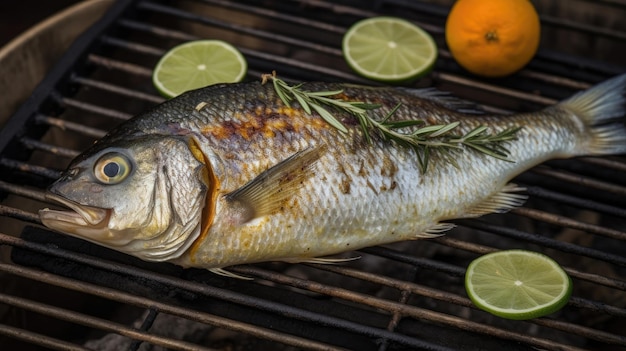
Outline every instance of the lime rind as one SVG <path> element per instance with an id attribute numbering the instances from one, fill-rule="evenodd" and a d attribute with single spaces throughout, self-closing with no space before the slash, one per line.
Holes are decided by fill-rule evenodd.
<path id="1" fill-rule="evenodd" d="M 167 98 L 175 97 L 186 91 L 220 83 L 233 83 L 241 81 L 247 73 L 247 63 L 244 57 L 235 47 L 228 43 L 220 40 L 197 40 L 184 43 L 169 50 L 159 61 L 155 67 L 152 77 L 153 83 L 157 90 Z"/>
<path id="2" fill-rule="evenodd" d="M 523 320 L 541 317 L 556 312 L 566 305 L 571 295 L 573 285 L 571 279 L 567 274 L 554 260 L 540 253 L 522 250 L 507 250 L 484 255 L 471 262 L 468 267 L 465 279 L 465 287 L 470 300 L 479 308 L 490 313 L 503 318 L 518 320 Z"/>
<path id="3" fill-rule="evenodd" d="M 434 66 L 437 56 L 437 46 L 429 34 L 409 21 L 394 17 L 374 17 L 357 22 L 348 29 L 343 38 L 342 47 L 345 60 L 354 71 L 363 76 L 370 79 L 387 82 L 405 82 L 414 80 L 430 72 Z"/>

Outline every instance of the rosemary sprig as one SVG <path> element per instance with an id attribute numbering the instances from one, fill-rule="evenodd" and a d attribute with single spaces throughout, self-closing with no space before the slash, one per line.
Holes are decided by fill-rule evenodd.
<path id="1" fill-rule="evenodd" d="M 351 102 L 339 99 L 328 98 L 331 96 L 341 94 L 344 90 L 309 92 L 301 90 L 302 83 L 294 86 L 290 86 L 284 81 L 276 77 L 275 71 L 270 75 L 263 75 L 262 85 L 266 83 L 268 79 L 271 79 L 276 92 L 285 105 L 290 106 L 294 98 L 309 115 L 313 109 L 325 120 L 334 127 L 346 134 L 347 128 L 339 121 L 327 110 L 322 105 L 329 105 L 351 113 L 354 115 L 365 115 L 367 109 L 372 109 L 380 107 L 380 105 L 368 105 L 358 102 Z"/>
<path id="2" fill-rule="evenodd" d="M 286 106 L 290 106 L 295 99 L 308 114 L 314 110 L 328 123 L 342 132 L 347 132 L 347 128 L 325 108 L 329 106 L 350 113 L 358 120 L 367 141 L 371 143 L 371 134 L 376 133 L 384 140 L 391 141 L 403 146 L 413 148 L 416 152 L 422 173 L 427 171 L 431 150 L 437 150 L 443 152 L 443 156 L 454 165 L 458 166 L 451 155 L 451 151 L 460 150 L 464 146 L 481 153 L 505 161 L 511 161 L 508 157 L 509 151 L 504 147 L 505 143 L 516 139 L 516 134 L 521 128 L 508 128 L 496 134 L 488 134 L 488 127 L 481 125 L 462 136 L 451 134 L 460 125 L 459 121 L 446 124 L 423 126 L 426 122 L 419 120 L 407 120 L 393 121 L 389 118 L 394 115 L 401 106 L 397 105 L 380 120 L 371 117 L 368 112 L 383 106 L 356 101 L 349 101 L 332 97 L 343 93 L 343 90 L 324 91 L 307 91 L 301 89 L 303 83 L 292 86 L 277 77 L 275 71 L 270 74 L 263 74 L 262 79 L 262 85 L 271 80 L 277 94 Z"/>

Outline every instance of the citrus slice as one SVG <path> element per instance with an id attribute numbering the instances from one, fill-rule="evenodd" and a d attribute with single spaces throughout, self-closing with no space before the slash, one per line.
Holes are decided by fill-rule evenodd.
<path id="1" fill-rule="evenodd" d="M 230 44 L 219 40 L 198 40 L 182 44 L 171 49 L 161 58 L 154 69 L 152 77 L 154 85 L 161 94 L 169 98 L 177 96 L 186 91 L 195 89 L 219 83 L 232 83 L 241 81 L 245 76 L 247 69 L 247 62 L 241 53 Z"/>
<path id="2" fill-rule="evenodd" d="M 344 56 L 349 66 L 359 74 L 370 79 L 392 83 L 410 81 L 420 77 L 431 70 L 437 57 L 437 46 L 429 34 L 417 26 L 403 19 L 392 17 L 374 17 L 357 22 L 351 26 L 343 37 L 342 47 Z"/>
<path id="3" fill-rule="evenodd" d="M 495 315 L 509 319 L 522 320 L 540 317 L 555 312 L 565 306 L 569 299 L 572 289 L 572 283 L 570 278 L 566 273 L 554 260 L 540 253 L 522 250 L 505 250 L 484 255 L 471 262 L 466 272 L 465 281 L 465 288 L 470 299 L 477 307 Z"/>

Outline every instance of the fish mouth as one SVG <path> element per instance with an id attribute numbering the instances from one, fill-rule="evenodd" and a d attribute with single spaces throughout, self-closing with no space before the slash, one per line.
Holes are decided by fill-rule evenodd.
<path id="1" fill-rule="evenodd" d="M 39 215 L 42 222 L 46 227 L 71 235 L 75 235 L 92 239 L 99 239 L 98 237 L 108 232 L 108 224 L 111 216 L 112 210 L 84 205 L 49 192 L 45 196 L 46 199 L 60 204 L 69 208 L 71 210 L 54 210 L 46 208 L 39 211 Z"/>

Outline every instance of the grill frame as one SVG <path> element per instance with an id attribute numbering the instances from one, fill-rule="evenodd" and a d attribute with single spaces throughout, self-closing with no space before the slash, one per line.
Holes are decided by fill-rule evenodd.
<path id="1" fill-rule="evenodd" d="M 237 267 L 232 271 L 257 278 L 254 284 L 210 276 L 200 270 L 183 270 L 145 263 L 71 238 L 46 233 L 43 238 L 29 235 L 39 230 L 27 227 L 21 240 L 0 232 L 0 244 L 18 248 L 13 257 L 32 256 L 21 265 L 1 264 L 0 271 L 74 290 L 84 290 L 152 311 L 144 319 L 144 332 L 109 321 L 98 321 L 96 317 L 4 294 L 0 295 L 0 303 L 41 312 L 54 311 L 54 316 L 158 345 L 181 349 L 195 349 L 197 344 L 178 343 L 148 332 L 156 314 L 174 314 L 176 303 L 157 293 L 164 286 L 171 288 L 176 296 L 192 294 L 245 306 L 230 321 L 224 316 L 226 307 L 213 314 L 191 315 L 191 306 L 177 313 L 218 327 L 297 348 L 314 349 L 350 348 L 391 350 L 407 348 L 437 350 L 459 348 L 463 341 L 445 343 L 436 337 L 426 340 L 406 335 L 404 324 L 417 325 L 446 336 L 458 333 L 471 340 L 484 335 L 493 336 L 485 344 L 492 349 L 504 347 L 523 349 L 528 345 L 550 349 L 580 349 L 571 344 L 509 330 L 473 309 L 468 299 L 458 293 L 419 285 L 412 280 L 424 270 L 445 274 L 456 284 L 462 281 L 462 267 L 388 248 L 361 249 L 362 256 L 376 256 L 408 266 L 408 278 L 390 277 L 348 265 L 337 267 L 314 266 L 313 270 L 329 271 L 342 276 L 357 276 L 397 290 L 396 299 L 379 298 L 340 287 L 324 280 L 300 279 L 283 272 L 286 266 L 273 264 Z M 63 109 L 78 109 L 119 120 L 130 117 L 129 113 L 91 104 L 75 97 L 76 87 L 102 89 L 152 103 L 160 99 L 149 93 L 108 84 L 90 78 L 91 64 L 118 67 L 142 77 L 149 76 L 150 70 L 132 63 L 115 61 L 99 54 L 103 47 L 116 47 L 150 55 L 162 53 L 152 47 L 117 38 L 117 33 L 138 24 L 127 19 L 136 11 L 163 10 L 152 1 L 142 1 L 122 0 L 114 4 L 104 17 L 77 40 L 29 99 L 0 131 L 0 166 L 19 175 L 27 173 L 30 179 L 3 179 L 0 183 L 0 192 L 44 202 L 39 184 L 50 181 L 59 175 L 58 170 L 29 163 L 30 147 L 64 157 L 75 155 L 76 151 L 38 142 L 46 128 L 36 127 L 42 120 L 49 124 L 78 130 L 92 137 L 102 135 L 103 131 L 54 116 L 41 114 L 41 110 L 56 111 L 63 118 Z M 624 158 L 607 158 L 551 162 L 524 174 L 520 179 L 530 184 L 541 185 L 528 187 L 531 198 L 565 204 L 578 201 L 575 207 L 602 214 L 621 224 L 626 216 L 625 204 L 612 194 L 624 194 L 624 187 L 614 179 L 624 172 Z M 462 75 L 452 64 L 448 53 L 442 50 L 442 62 L 429 78 L 417 84 L 475 88 L 484 90 L 489 95 L 503 95 L 523 103 L 520 110 L 529 110 L 552 103 L 574 91 L 624 69 L 595 61 L 566 59 L 585 66 L 568 78 L 534 69 L 543 61 L 550 62 L 564 57 L 557 52 L 540 52 L 536 61 L 516 77 L 525 80 L 539 79 L 554 85 L 545 95 L 523 90 L 525 83 L 480 81 Z M 626 233 L 617 230 L 554 214 L 549 211 L 526 206 L 496 218 L 457 221 L 463 228 L 498 234 L 504 240 L 518 240 L 529 246 L 575 253 L 609 263 L 622 270 L 626 263 L 621 257 L 517 229 L 508 229 L 501 223 L 517 217 L 538 219 L 562 227 L 577 228 L 623 241 Z M 324 67 L 291 58 L 284 59 L 258 50 L 242 48 L 242 52 L 251 60 L 251 73 L 258 75 L 268 64 L 260 61 L 288 64 L 285 76 L 305 79 L 321 72 L 332 80 L 364 81 L 348 71 Z M 618 347 L 626 347 L 626 337 L 553 318 L 542 318 L 520 324 L 553 330 L 566 330 L 566 336 L 576 335 Z M 458 239 L 455 232 L 420 245 L 432 248 L 443 247 L 459 250 L 460 261 L 496 249 L 488 244 Z M 268 298 L 263 299 L 239 293 L 238 289 L 253 291 L 247 284 L 270 291 L 284 298 L 299 296 L 303 303 L 313 303 L 308 294 L 335 302 L 322 314 Z M 95 270 L 112 272 L 144 281 L 150 287 L 161 286 L 148 291 L 127 284 L 122 291 L 101 284 L 89 287 L 89 274 Z M 0 324 L 0 334 L 57 349 L 73 349 L 77 344 L 46 336 L 39 341 L 40 334 Z M 374 326 L 328 315 L 334 307 L 355 304 L 367 314 L 388 316 L 388 324 Z M 553 190 L 555 179 L 611 193 L 614 205 Z M 568 307 L 625 319 L 625 308 L 574 295 Z M 588 281 L 614 289 L 626 297 L 624 275 L 613 279 L 567 267 L 568 273 L 577 281 Z M 471 321 L 452 314 L 426 308 L 410 300 L 414 296 L 457 305 L 464 312 L 486 323 Z M 321 1 L 304 1 L 307 5 L 357 17 L 375 15 L 384 4 L 374 3 L 370 12 L 347 6 L 340 7 Z M 27 223 L 39 224 L 34 213 L 0 204 L 0 215 Z M 590 164 L 601 166 L 600 174 L 615 172 L 600 180 L 581 172 L 568 175 L 569 168 L 578 169 Z M 433 13 L 443 12 L 439 6 L 391 0 L 387 5 L 427 7 Z M 276 330 L 267 329 L 257 320 L 244 320 L 246 310 L 268 319 Z M 268 35 L 255 29 L 247 32 L 299 46 L 292 38 Z M 145 303 L 140 297 L 154 292 L 167 303 Z M 312 20 L 307 22 L 337 34 L 343 27 L 334 25 L 323 26 Z M 195 39 L 180 31 L 164 33 L 179 40 Z M 321 45 L 311 50 L 337 56 L 337 51 Z M 44 262 L 66 260 L 64 269 L 51 268 Z M 420 23 L 425 28 L 440 35 L 441 28 L 428 23 Z M 486 110 L 507 113 L 510 109 L 487 105 Z M 209 2 L 224 6 L 229 2 L 215 0 Z M 348 336 L 360 339 L 348 342 L 340 339 Z M 267 9 L 260 9 L 259 13 L 270 15 Z M 160 31 L 159 27 L 149 27 L 149 31 Z"/>

